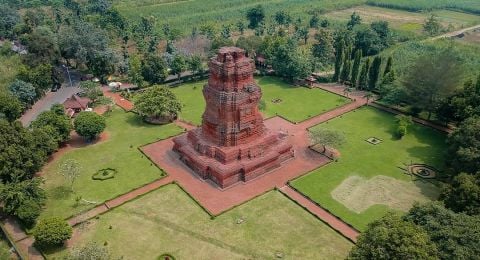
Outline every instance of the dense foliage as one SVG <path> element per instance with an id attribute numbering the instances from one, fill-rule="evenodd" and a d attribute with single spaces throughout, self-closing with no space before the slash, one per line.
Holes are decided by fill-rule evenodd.
<path id="1" fill-rule="evenodd" d="M 41 248 L 51 248 L 61 246 L 65 241 L 71 237 L 72 233 L 72 227 L 63 219 L 54 217 L 41 220 L 35 227 L 33 230 L 33 235 L 35 239 L 35 244 Z"/>
<path id="2" fill-rule="evenodd" d="M 76 117 L 74 121 L 74 128 L 77 133 L 81 136 L 88 140 L 93 140 L 97 138 L 104 130 L 106 126 L 106 121 L 104 117 L 93 112 L 86 112 L 84 111 L 79 113 Z"/>
<path id="3" fill-rule="evenodd" d="M 152 120 L 169 121 L 175 119 L 178 114 L 181 110 L 181 105 L 174 93 L 166 87 L 159 86 L 155 86 L 146 90 L 142 93 L 135 97 L 134 104 L 135 104 L 135 108 L 144 119 L 148 120 Z"/>

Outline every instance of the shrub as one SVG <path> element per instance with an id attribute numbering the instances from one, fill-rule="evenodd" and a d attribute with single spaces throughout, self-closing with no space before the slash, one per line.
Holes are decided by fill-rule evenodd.
<path id="1" fill-rule="evenodd" d="M 75 119 L 74 124 L 75 131 L 81 136 L 88 140 L 92 140 L 96 138 L 99 134 L 103 132 L 106 126 L 105 118 L 102 116 L 92 112 L 80 112 Z"/>
<path id="2" fill-rule="evenodd" d="M 35 239 L 35 244 L 41 248 L 46 248 L 62 246 L 64 242 L 71 237 L 72 233 L 72 227 L 64 220 L 60 218 L 54 217 L 52 218 L 44 219 L 37 224 L 33 231 L 33 235 Z"/>
<path id="3" fill-rule="evenodd" d="M 31 228 L 35 223 L 37 219 L 41 212 L 41 206 L 35 201 L 30 199 L 25 201 L 16 209 L 15 215 L 20 219 L 20 220 L 27 228 Z"/>
<path id="4" fill-rule="evenodd" d="M 105 168 L 107 169 L 102 169 L 96 172 L 92 177 L 93 180 L 105 180 L 114 178 L 117 172 L 117 170 L 112 168 Z"/>
<path id="5" fill-rule="evenodd" d="M 404 125 L 400 125 L 397 127 L 397 131 L 396 133 L 397 135 L 400 139 L 407 134 L 407 127 Z"/>

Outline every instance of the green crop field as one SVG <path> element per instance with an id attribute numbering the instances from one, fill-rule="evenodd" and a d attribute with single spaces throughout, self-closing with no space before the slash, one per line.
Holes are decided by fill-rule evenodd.
<path id="1" fill-rule="evenodd" d="M 11 82 L 13 82 L 17 74 L 18 67 L 20 66 L 20 58 L 18 55 L 6 56 L 0 55 L 0 91 L 2 91 L 6 89 Z"/>
<path id="2" fill-rule="evenodd" d="M 421 201 L 436 200 L 439 191 L 437 187 L 431 183 L 419 180 L 415 181 L 399 167 L 405 168 L 405 164 L 418 163 L 424 163 L 442 170 L 444 154 L 446 147 L 444 134 L 423 126 L 416 124 L 409 127 L 407 136 L 400 140 L 393 136 L 397 125 L 394 115 L 369 107 L 365 107 L 314 127 L 334 129 L 345 134 L 346 141 L 339 149 L 341 156 L 339 161 L 320 168 L 292 182 L 293 186 L 337 216 L 341 218 L 361 231 L 365 230 L 368 223 L 383 216 L 389 210 L 406 211 L 414 201 Z M 372 137 L 380 139 L 382 143 L 375 145 L 370 144 L 366 140 Z"/>
<path id="3" fill-rule="evenodd" d="M 173 124 L 158 126 L 146 124 L 136 115 L 132 113 L 127 113 L 118 108 L 107 116 L 107 131 L 108 139 L 100 143 L 72 150 L 64 154 L 59 158 L 46 166 L 42 176 L 45 180 L 44 187 L 47 193 L 47 199 L 46 208 L 42 216 L 52 216 L 67 217 L 94 206 L 94 203 L 100 203 L 117 196 L 162 177 L 165 174 L 154 165 L 139 151 L 137 147 L 181 133 L 181 129 Z M 74 192 L 72 193 L 59 171 L 59 166 L 68 159 L 73 159 L 79 162 L 81 166 L 80 176 L 73 186 Z M 117 173 L 113 179 L 101 181 L 92 179 L 92 175 L 101 169 L 110 168 L 116 169 Z M 79 201 L 77 206 L 76 198 L 81 198 L 87 201 Z"/>
<path id="4" fill-rule="evenodd" d="M 160 254 L 168 253 L 179 259 L 274 259 L 281 255 L 286 259 L 344 259 L 352 245 L 351 243 L 319 220 L 277 191 L 272 191 L 227 212 L 213 219 L 176 185 L 167 185 L 140 198 L 114 209 L 77 229 L 74 247 L 89 242 L 95 242 L 101 245 L 107 244 L 115 259 L 156 259 Z M 59 259 L 64 252 L 58 252 L 48 257 Z"/>
<path id="5" fill-rule="evenodd" d="M 283 10 L 288 10 L 294 17 L 302 17 L 306 23 L 305 15 L 314 12 L 324 12 L 346 8 L 365 3 L 365 0 L 339 0 L 335 1 L 325 0 L 298 0 L 294 1 L 288 0 L 230 0 L 226 1 L 210 0 L 190 0 L 186 1 L 166 0 L 143 0 L 139 1 L 129 0 L 116 0 L 113 5 L 124 15 L 131 20 L 138 21 L 141 16 L 153 16 L 157 18 L 157 29 L 160 29 L 162 25 L 166 23 L 186 34 L 190 32 L 193 27 L 198 27 L 205 23 L 210 23 L 215 25 L 226 24 L 234 24 L 242 19 L 246 23 L 245 15 L 247 10 L 259 4 L 266 6 L 266 14 L 268 20 L 276 11 Z"/>
<path id="6" fill-rule="evenodd" d="M 371 5 L 404 10 L 413 11 L 428 11 L 440 9 L 452 9 L 472 13 L 480 14 L 480 2 L 477 0 L 368 0 L 367 3 Z"/>

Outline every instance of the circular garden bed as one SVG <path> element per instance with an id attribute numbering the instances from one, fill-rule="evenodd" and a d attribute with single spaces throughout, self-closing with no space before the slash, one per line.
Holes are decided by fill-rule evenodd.
<path id="1" fill-rule="evenodd" d="M 95 180 L 101 180 L 101 181 L 110 179 L 114 178 L 117 173 L 117 170 L 112 168 L 107 168 L 97 171 L 94 175 L 93 173 L 92 179 Z"/>
<path id="2" fill-rule="evenodd" d="M 431 179 L 435 178 L 437 174 L 437 170 L 434 168 L 430 166 L 423 164 L 413 164 L 409 166 L 408 167 L 408 171 L 409 173 L 421 178 L 427 179 Z"/>
<path id="3" fill-rule="evenodd" d="M 165 253 L 167 254 L 163 254 L 158 257 L 157 256 L 157 260 L 175 260 L 175 256 L 174 258 L 171 254 Z"/>

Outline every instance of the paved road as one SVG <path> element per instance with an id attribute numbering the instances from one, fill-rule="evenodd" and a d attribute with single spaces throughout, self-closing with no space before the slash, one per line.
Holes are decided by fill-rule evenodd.
<path id="1" fill-rule="evenodd" d="M 48 92 L 44 97 L 39 100 L 28 110 L 21 116 L 20 121 L 24 126 L 29 126 L 32 121 L 36 119 L 41 112 L 49 110 L 52 105 L 58 103 L 62 103 L 69 97 L 79 92 L 78 84 L 80 81 L 80 74 L 76 72 L 72 71 L 71 73 L 72 85 L 74 86 L 70 86 L 68 75 L 65 76 L 66 82 L 62 86 L 57 92 Z"/>

